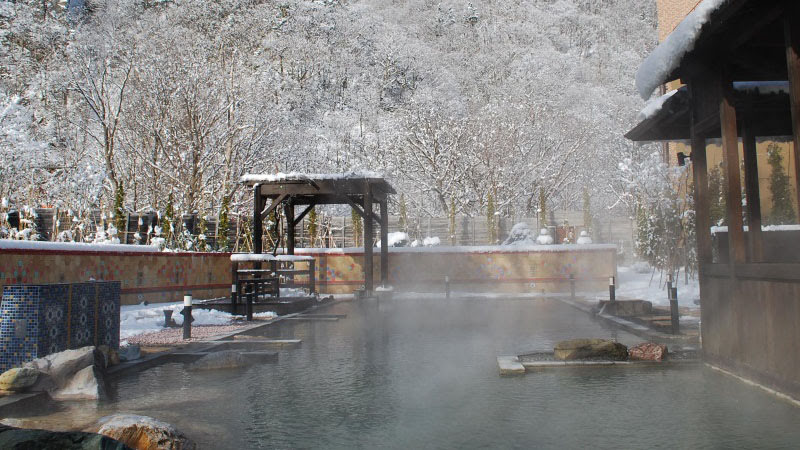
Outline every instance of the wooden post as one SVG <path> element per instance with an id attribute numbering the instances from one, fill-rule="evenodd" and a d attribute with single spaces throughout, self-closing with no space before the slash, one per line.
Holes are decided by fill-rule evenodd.
<path id="1" fill-rule="evenodd" d="M 389 248 L 388 239 L 388 200 L 385 196 L 380 202 L 380 228 L 381 248 L 380 252 L 381 280 L 381 284 L 384 286 L 388 285 L 388 246 Z"/>
<path id="2" fill-rule="evenodd" d="M 689 87 L 692 99 L 691 120 L 691 157 L 694 187 L 696 219 L 696 237 L 698 260 L 700 266 L 712 263 L 713 256 L 710 226 L 710 209 L 706 152 L 706 138 L 697 132 L 696 127 L 698 120 L 697 113 L 699 98 L 694 93 L 695 82 L 692 82 Z"/>
<path id="3" fill-rule="evenodd" d="M 373 223 L 372 214 L 373 210 L 372 206 L 373 198 L 371 190 L 371 186 L 367 183 L 365 188 L 363 208 L 364 207 L 364 234 L 363 238 L 364 246 L 364 269 L 365 291 L 369 296 L 372 292 L 374 287 L 373 278 Z"/>
<path id="4" fill-rule="evenodd" d="M 800 215 L 800 20 L 797 19 L 798 8 L 794 5 L 786 5 L 789 10 L 784 13 L 783 26 L 784 39 L 786 48 L 786 64 L 789 75 L 789 104 L 791 105 L 792 117 L 792 125 L 794 148 L 794 172 L 797 183 L 797 202 L 795 208 Z"/>
<path id="5" fill-rule="evenodd" d="M 745 182 L 747 205 L 747 214 L 749 230 L 748 235 L 748 241 L 750 252 L 750 261 L 755 262 L 759 262 L 763 261 L 763 237 L 761 227 L 761 219 L 760 198 L 758 174 L 756 137 L 749 126 L 749 118 L 745 123 L 743 127 L 742 137 L 744 149 Z"/>
<path id="6" fill-rule="evenodd" d="M 295 216 L 294 205 L 291 199 L 285 203 L 284 208 L 284 212 L 286 220 L 287 225 L 286 244 L 287 254 L 291 255 L 295 255 L 295 226 L 294 222 Z"/>
<path id="7" fill-rule="evenodd" d="M 253 227 L 253 252 L 256 254 L 261 254 L 263 250 L 262 246 L 263 234 L 263 222 L 261 218 L 261 212 L 263 208 L 260 184 L 256 184 L 254 187 L 254 204 Z"/>
<path id="8" fill-rule="evenodd" d="M 727 202 L 726 221 L 728 226 L 729 260 L 730 264 L 744 263 L 746 258 L 746 245 L 744 237 L 741 198 L 741 188 L 738 143 L 737 117 L 733 99 L 731 82 L 725 76 L 719 76 L 718 80 L 720 96 L 720 120 L 724 163 L 726 176 Z"/>
<path id="9" fill-rule="evenodd" d="M 238 262 L 232 260 L 231 265 L 231 297 L 232 311 L 235 315 L 237 312 L 238 294 L 237 290 L 238 280 Z"/>
<path id="10" fill-rule="evenodd" d="M 793 131 L 793 138 L 795 162 L 795 176 L 797 191 L 797 199 L 796 210 L 800 215 L 800 21 L 797 14 L 797 6 L 787 5 L 788 10 L 784 15 L 784 33 L 788 74 L 788 78 L 790 89 L 790 102 L 791 116 Z"/>

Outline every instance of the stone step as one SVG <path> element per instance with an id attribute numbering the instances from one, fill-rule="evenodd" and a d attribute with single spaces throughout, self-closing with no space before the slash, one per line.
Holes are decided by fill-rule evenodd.
<path id="1" fill-rule="evenodd" d="M 516 356 L 498 356 L 497 360 L 501 376 L 502 375 L 520 375 L 525 373 L 525 368 L 520 362 L 519 358 Z"/>

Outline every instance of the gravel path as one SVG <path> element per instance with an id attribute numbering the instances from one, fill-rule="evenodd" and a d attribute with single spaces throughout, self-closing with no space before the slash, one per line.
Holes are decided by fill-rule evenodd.
<path id="1" fill-rule="evenodd" d="M 183 332 L 182 328 L 170 328 L 152 333 L 147 333 L 133 336 L 126 339 L 130 344 L 138 344 L 143 346 L 166 345 L 173 345 L 206 340 L 211 337 L 236 331 L 244 328 L 253 323 L 241 322 L 241 324 L 221 325 L 203 325 L 193 326 L 191 334 L 192 338 L 188 340 L 183 340 Z"/>

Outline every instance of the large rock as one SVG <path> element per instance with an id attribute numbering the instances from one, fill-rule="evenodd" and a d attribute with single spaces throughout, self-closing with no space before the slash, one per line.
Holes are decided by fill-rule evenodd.
<path id="1" fill-rule="evenodd" d="M 134 449 L 141 450 L 191 450 L 197 447 L 194 442 L 170 424 L 149 417 L 129 414 L 118 414 L 100 419 L 99 434 L 115 439 Z"/>
<path id="2" fill-rule="evenodd" d="M 112 438 L 98 434 L 85 432 L 58 432 L 34 429 L 22 429 L 0 425 L 0 448 L 7 449 L 76 449 L 131 450 L 128 446 Z"/>
<path id="3" fill-rule="evenodd" d="M 131 344 L 133 345 L 121 346 L 118 352 L 120 361 L 124 362 L 128 361 L 132 361 L 141 358 L 141 353 L 140 346 L 136 344 Z"/>
<path id="4" fill-rule="evenodd" d="M 88 366 L 75 373 L 63 386 L 51 392 L 51 397 L 56 400 L 95 400 L 104 397 L 105 392 L 103 380 L 99 370 L 93 366 Z"/>
<path id="5" fill-rule="evenodd" d="M 27 367 L 20 368 L 13 368 L 0 375 L 0 390 L 17 391 L 23 391 L 35 384 L 41 374 L 42 373 L 35 369 Z"/>
<path id="6" fill-rule="evenodd" d="M 63 400 L 76 400 L 80 399 L 93 400 L 105 397 L 105 390 L 104 373 L 106 365 L 106 357 L 93 347 L 84 347 L 80 349 L 69 350 L 45 356 L 25 364 L 24 367 L 34 369 L 42 372 L 37 381 L 29 390 L 34 391 L 47 391 L 54 399 Z"/>
<path id="7" fill-rule="evenodd" d="M 612 360 L 626 360 L 628 356 L 627 348 L 623 345 L 609 340 L 599 339 L 575 339 L 557 343 L 554 349 L 554 355 L 556 359 L 563 360 L 571 360 L 592 358 L 596 358 Z"/>
<path id="8" fill-rule="evenodd" d="M 639 344 L 628 349 L 629 358 L 633 360 L 658 361 L 662 361 L 667 354 L 667 346 L 655 343 L 648 342 Z"/>
<path id="9" fill-rule="evenodd" d="M 205 370 L 228 369 L 238 368 L 248 366 L 249 362 L 239 351 L 227 350 L 225 351 L 213 352 L 206 355 L 196 361 L 189 366 L 189 370 Z"/>

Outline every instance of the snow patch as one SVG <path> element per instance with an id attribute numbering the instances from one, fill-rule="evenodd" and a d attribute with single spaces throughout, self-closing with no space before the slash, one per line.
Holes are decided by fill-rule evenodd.
<path id="1" fill-rule="evenodd" d="M 672 90 L 664 95 L 650 100 L 646 103 L 645 107 L 641 110 L 637 117 L 637 120 L 642 121 L 650 118 L 654 116 L 661 111 L 665 103 L 676 94 L 679 90 Z"/>
<path id="2" fill-rule="evenodd" d="M 183 317 L 180 313 L 184 306 L 182 302 L 176 303 L 165 303 L 129 305 L 121 305 L 120 339 L 123 340 L 133 336 L 146 333 L 157 332 L 164 329 L 164 310 L 173 310 L 172 319 L 179 325 L 183 325 Z M 226 312 L 193 308 L 192 315 L 194 319 L 193 325 L 227 325 L 236 320 L 242 320 L 243 316 L 236 316 Z M 274 312 L 254 313 L 254 317 L 268 319 L 278 317 Z M 284 294 L 283 288 L 280 295 Z"/>

